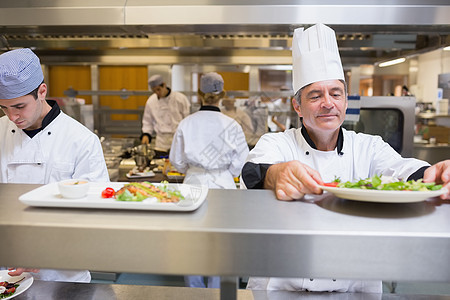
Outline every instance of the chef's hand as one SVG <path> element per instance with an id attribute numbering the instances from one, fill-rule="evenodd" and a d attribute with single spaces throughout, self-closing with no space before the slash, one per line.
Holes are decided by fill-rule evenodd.
<path id="1" fill-rule="evenodd" d="M 8 271 L 9 269 L 8 275 L 13 276 L 18 276 L 22 274 L 24 272 L 30 272 L 37 273 L 41 270 L 38 269 L 24 268 L 9 268 Z"/>
<path id="2" fill-rule="evenodd" d="M 315 170 L 295 160 L 292 161 L 271 165 L 267 171 L 264 183 L 264 188 L 274 190 L 278 200 L 292 200 L 301 198 L 306 194 L 320 194 L 324 191 L 318 186 L 323 184 L 320 174 Z"/>
<path id="3" fill-rule="evenodd" d="M 148 144 L 150 143 L 149 138 L 147 135 L 143 135 L 141 140 L 141 144 Z"/>
<path id="4" fill-rule="evenodd" d="M 430 167 L 425 171 L 423 181 L 426 182 L 434 182 L 438 184 L 442 184 L 445 189 L 448 189 L 446 193 L 440 196 L 443 199 L 450 199 L 450 160 L 446 160 L 438 163 Z"/>

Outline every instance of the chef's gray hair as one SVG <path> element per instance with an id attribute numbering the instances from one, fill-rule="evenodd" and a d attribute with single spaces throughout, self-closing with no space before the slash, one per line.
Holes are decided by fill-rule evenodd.
<path id="1" fill-rule="evenodd" d="M 294 96 L 294 97 L 298 104 L 299 106 L 301 103 L 301 96 L 303 89 L 304 89 L 310 85 L 311 84 L 307 85 L 298 90 Z M 338 80 L 343 83 L 345 92 L 345 97 L 347 100 L 347 86 L 345 81 L 341 79 Z"/>

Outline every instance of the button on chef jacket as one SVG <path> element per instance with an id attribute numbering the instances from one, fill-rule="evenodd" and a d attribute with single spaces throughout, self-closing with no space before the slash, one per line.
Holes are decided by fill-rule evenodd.
<path id="1" fill-rule="evenodd" d="M 358 133 L 341 128 L 340 136 L 337 148 L 332 151 L 321 151 L 316 149 L 305 131 L 302 135 L 302 129 L 292 129 L 278 133 L 270 133 L 263 135 L 249 155 L 247 161 L 257 164 L 272 164 L 296 160 L 318 171 L 324 182 L 329 182 L 338 177 L 343 181 L 356 181 L 360 179 L 382 174 L 388 176 L 406 179 L 417 171 L 430 165 L 426 162 L 411 158 L 403 158 L 388 144 L 383 141 L 381 137 Z M 295 278 L 284 278 L 250 277 L 247 289 L 313 291 L 327 291 L 381 293 L 381 281 Z M 255 184 L 255 178 L 249 178 L 246 169 L 250 164 L 246 164 L 242 172 L 241 188 Z"/>
<path id="2" fill-rule="evenodd" d="M 142 133 L 156 134 L 155 146 L 155 150 L 162 151 L 168 151 L 171 146 L 173 135 L 180 121 L 190 114 L 190 103 L 186 96 L 178 92 L 172 91 L 169 88 L 169 94 L 165 97 L 158 99 L 157 94 L 152 94 L 148 99 L 146 103 L 142 121 Z"/>
<path id="3" fill-rule="evenodd" d="M 211 106 L 203 106 L 199 111 L 187 117 L 181 121 L 174 136 L 169 158 L 172 165 L 179 171 L 186 174 L 184 183 L 208 185 L 209 188 L 221 188 L 236 189 L 233 177 L 238 177 L 249 151 L 242 128 L 236 121 L 220 112 L 219 108 Z"/>

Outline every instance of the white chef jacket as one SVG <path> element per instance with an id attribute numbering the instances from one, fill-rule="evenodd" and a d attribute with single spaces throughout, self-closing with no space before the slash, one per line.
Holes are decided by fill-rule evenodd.
<path id="1" fill-rule="evenodd" d="M 416 171 L 425 166 L 429 166 L 429 163 L 412 158 L 402 158 L 390 145 L 386 143 L 378 136 L 374 136 L 343 129 L 343 146 L 340 154 L 336 150 L 330 151 L 320 151 L 313 148 L 309 145 L 303 136 L 300 129 L 291 129 L 278 133 L 269 133 L 262 136 L 247 158 L 248 162 L 272 164 L 294 160 L 298 160 L 319 172 L 324 182 L 329 182 L 338 177 L 343 181 L 354 181 L 376 175 L 383 175 L 406 179 Z M 296 278 L 278 278 L 250 277 L 247 289 L 279 290 L 292 290 L 355 292 L 382 293 L 381 281 L 355 280 L 310 279 Z M 245 185 L 241 180 L 241 187 L 245 189 Z"/>
<path id="2" fill-rule="evenodd" d="M 252 137 L 254 130 L 252 120 L 248 114 L 244 111 L 238 108 L 234 109 L 236 110 L 222 110 L 223 113 L 236 121 L 242 128 L 246 139 L 248 143 Z"/>
<path id="3" fill-rule="evenodd" d="M 44 184 L 72 178 L 86 179 L 90 181 L 109 182 L 109 178 L 99 138 L 81 124 L 61 111 L 57 117 L 41 131 L 31 138 L 5 116 L 0 119 L 0 183 L 21 183 Z M 91 277 L 89 271 L 50 270 L 41 269 L 39 273 L 32 274 L 36 279 L 56 281 L 90 282 Z"/>
<path id="4" fill-rule="evenodd" d="M 190 103 L 186 96 L 181 93 L 173 91 L 170 91 L 169 96 L 158 99 L 157 94 L 152 94 L 148 99 L 145 106 L 142 122 L 142 133 L 156 134 L 155 146 L 155 150 L 162 151 L 169 151 L 175 131 L 180 121 L 190 114 Z"/>
<path id="5" fill-rule="evenodd" d="M 221 113 L 220 111 L 200 110 L 181 121 L 177 129 L 173 140 L 169 158 L 172 165 L 179 171 L 186 174 L 184 183 L 208 185 L 209 188 L 220 188 L 235 189 L 234 177 L 239 176 L 249 151 L 242 128 L 236 121 Z"/>

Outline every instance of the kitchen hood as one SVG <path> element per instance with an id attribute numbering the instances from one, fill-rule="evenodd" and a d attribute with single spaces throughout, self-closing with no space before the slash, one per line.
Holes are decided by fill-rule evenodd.
<path id="1" fill-rule="evenodd" d="M 331 26 L 336 32 L 343 63 L 347 66 L 376 63 L 401 56 L 411 56 L 450 45 L 450 5 L 448 1 L 430 1 L 398 0 L 354 1 L 287 0 L 273 1 L 231 0 L 227 1 L 203 0 L 192 1 L 172 0 L 159 1 L 147 0 L 43 0 L 37 1 L 15 0 L 0 2 L 0 51 L 21 47 L 29 47 L 35 50 L 45 63 L 71 62 L 75 63 L 92 61 L 108 63 L 114 62 L 159 63 L 202 63 L 291 64 L 291 53 L 292 33 L 295 28 L 307 26 L 320 22 Z"/>

